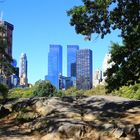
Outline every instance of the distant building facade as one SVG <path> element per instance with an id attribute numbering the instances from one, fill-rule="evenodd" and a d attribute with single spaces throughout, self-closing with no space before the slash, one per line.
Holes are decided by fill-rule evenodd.
<path id="1" fill-rule="evenodd" d="M 0 33 L 0 37 L 1 36 L 5 38 L 6 37 L 7 41 L 6 39 L 7 45 L 6 51 L 8 55 L 12 56 L 12 43 L 13 35 L 14 25 L 11 25 L 13 24 L 6 22 L 8 21 L 0 21 L 0 26 L 3 26 L 5 30 L 5 31 L 4 35 L 3 33 Z"/>
<path id="2" fill-rule="evenodd" d="M 95 71 L 93 77 L 93 87 L 97 87 L 95 86 L 102 84 L 102 71 L 98 69 L 98 70 Z"/>
<path id="3" fill-rule="evenodd" d="M 74 85 L 73 84 L 71 77 L 68 77 L 62 76 L 60 73 L 59 78 L 59 89 L 64 90 L 66 90 Z"/>
<path id="4" fill-rule="evenodd" d="M 11 87 L 13 88 L 14 87 L 18 87 L 19 85 L 19 68 L 17 66 L 17 61 L 15 60 L 14 59 L 12 64 L 15 69 L 15 73 L 11 76 Z"/>
<path id="5" fill-rule="evenodd" d="M 19 74 L 20 82 L 20 86 L 26 87 L 27 85 L 28 87 L 28 83 L 27 72 L 27 68 L 28 62 L 27 61 L 27 57 L 25 53 L 22 53 L 20 58 L 19 67 Z"/>
<path id="6" fill-rule="evenodd" d="M 77 45 L 67 45 L 67 77 L 71 77 L 72 83 L 71 87 L 72 86 L 76 86 L 76 53 L 78 49 L 79 51 L 79 46 Z"/>
<path id="7" fill-rule="evenodd" d="M 76 87 L 79 89 L 88 89 L 92 88 L 92 51 L 89 49 L 80 49 L 82 50 L 78 50 L 76 56 Z"/>
<path id="8" fill-rule="evenodd" d="M 0 34 L 1 38 L 4 38 L 2 39 L 6 38 L 7 47 L 6 50 L 7 54 L 12 57 L 12 42 L 13 34 L 14 26 L 6 21 L 0 21 L 0 26 L 4 27 L 5 31 L 4 34 L 2 31 Z M 0 72 L 0 83 L 3 83 L 9 86 L 10 88 L 11 84 L 11 79 L 9 78 L 5 78 L 2 74 L 2 72 Z"/>
<path id="9" fill-rule="evenodd" d="M 109 62 L 111 58 L 111 54 L 109 53 L 107 54 L 106 54 L 104 58 L 102 68 L 103 74 L 102 78 L 103 76 L 103 82 L 105 85 L 105 80 L 107 77 L 106 78 L 105 73 L 109 67 L 110 69 L 114 63 L 115 62 L 109 63 Z"/>
<path id="10" fill-rule="evenodd" d="M 49 80 L 58 90 L 59 88 L 59 75 L 62 74 L 62 46 L 60 45 L 50 45 L 50 49 L 48 55 L 48 74 L 45 78 L 45 80 Z"/>
<path id="11" fill-rule="evenodd" d="M 67 76 L 70 77 L 76 77 L 76 53 L 78 49 L 79 51 L 79 46 L 77 45 L 67 45 Z"/>

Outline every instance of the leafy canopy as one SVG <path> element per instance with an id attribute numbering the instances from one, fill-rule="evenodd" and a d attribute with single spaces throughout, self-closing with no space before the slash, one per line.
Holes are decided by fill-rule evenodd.
<path id="1" fill-rule="evenodd" d="M 36 82 L 34 86 L 34 89 L 33 94 L 36 96 L 42 97 L 45 96 L 54 96 L 52 95 L 56 93 L 56 88 L 48 81 L 40 80 Z"/>
<path id="2" fill-rule="evenodd" d="M 82 6 L 76 6 L 71 9 L 67 12 L 69 16 L 71 16 L 70 24 L 75 27 L 76 32 L 81 34 L 84 35 L 91 35 L 92 33 L 96 33 L 102 36 L 101 37 L 101 38 L 105 37 L 103 36 L 111 32 L 111 30 L 119 29 L 122 31 L 121 34 L 123 36 L 127 35 L 130 29 L 131 31 L 132 27 L 135 28 L 139 25 L 138 24 L 140 16 L 139 10 L 140 8 L 140 4 L 139 0 L 82 0 L 82 1 L 84 5 Z"/>
<path id="3" fill-rule="evenodd" d="M 121 45 L 114 43 L 112 44 L 110 52 L 111 54 L 111 58 L 110 63 L 115 63 L 112 67 L 108 69 L 106 73 L 107 77 L 106 81 L 107 83 L 107 88 L 109 92 L 110 92 L 115 89 L 119 89 L 121 86 L 126 85 L 132 85 L 140 82 L 140 61 L 139 63 L 140 57 L 140 1 L 138 0 L 85 0 L 81 0 L 83 1 L 83 5 L 81 6 L 77 6 L 73 8 L 68 11 L 68 15 L 71 16 L 70 23 L 71 25 L 75 27 L 76 32 L 81 34 L 84 35 L 89 36 L 93 33 L 99 34 L 103 39 L 106 34 L 107 34 L 111 33 L 111 31 L 116 29 L 120 29 L 121 33 L 120 37 L 121 36 L 123 40 L 123 45 Z"/>

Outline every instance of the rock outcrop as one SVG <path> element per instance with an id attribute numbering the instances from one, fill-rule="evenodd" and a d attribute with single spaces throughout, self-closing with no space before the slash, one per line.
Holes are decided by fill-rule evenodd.
<path id="1" fill-rule="evenodd" d="M 0 140 L 4 139 L 6 140 L 14 138 L 18 140 L 26 139 L 43 140 L 119 140 L 140 140 L 140 101 L 129 100 L 124 98 L 109 96 L 95 96 L 87 97 L 83 96 L 75 97 L 69 96 L 71 97 L 61 97 L 63 98 L 55 97 L 50 98 L 44 97 L 40 98 L 20 99 L 15 99 L 3 102 L 0 102 Z"/>

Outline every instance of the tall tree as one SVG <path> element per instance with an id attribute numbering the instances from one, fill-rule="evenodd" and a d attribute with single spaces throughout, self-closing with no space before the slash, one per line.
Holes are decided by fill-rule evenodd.
<path id="1" fill-rule="evenodd" d="M 119 29 L 121 30 L 121 35 L 119 35 L 123 38 L 123 42 L 124 44 L 122 46 L 118 44 L 113 43 L 111 49 L 110 54 L 111 52 L 111 58 L 110 62 L 115 62 L 112 68 L 108 69 L 106 73 L 107 77 L 107 83 L 108 83 L 107 87 L 109 91 L 109 92 L 115 89 L 117 89 L 123 85 L 128 85 L 133 84 L 136 82 L 140 82 L 140 61 L 139 63 L 140 57 L 140 1 L 138 0 L 86 0 L 82 0 L 84 5 L 75 7 L 71 9 L 68 11 L 68 15 L 71 16 L 70 24 L 75 27 L 76 32 L 90 37 L 92 33 L 96 33 L 100 35 L 102 39 L 107 34 L 111 33 L 112 30 Z"/>

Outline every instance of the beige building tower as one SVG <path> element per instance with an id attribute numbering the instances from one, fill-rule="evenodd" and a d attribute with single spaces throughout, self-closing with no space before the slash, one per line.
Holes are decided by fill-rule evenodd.
<path id="1" fill-rule="evenodd" d="M 103 77 L 103 81 L 104 85 L 105 83 L 106 76 L 104 74 L 107 70 L 107 69 L 112 67 L 113 64 L 114 66 L 114 62 L 110 63 L 109 62 L 111 58 L 111 54 L 109 53 L 105 55 L 103 62 L 102 71 L 103 69 L 103 74 L 102 79 Z"/>
<path id="2" fill-rule="evenodd" d="M 28 86 L 28 82 L 27 73 L 27 57 L 25 53 L 22 53 L 20 58 L 20 62 L 19 66 L 20 64 L 19 68 L 19 72 L 20 84 L 21 86 L 26 87 Z"/>

